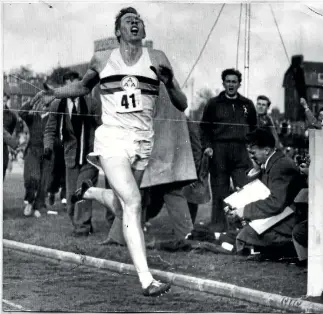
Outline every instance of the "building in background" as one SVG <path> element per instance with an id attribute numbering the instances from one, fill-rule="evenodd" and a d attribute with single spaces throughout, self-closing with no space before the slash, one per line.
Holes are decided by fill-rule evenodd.
<path id="1" fill-rule="evenodd" d="M 307 99 L 309 107 L 315 115 L 318 111 L 323 105 L 323 62 L 302 61 L 305 79 L 305 84 Z M 297 92 L 294 79 L 292 66 L 286 72 L 284 76 L 283 86 L 285 90 L 285 97 L 284 101 L 285 105 L 285 119 L 292 121 L 299 121 L 304 120 L 302 109 L 300 105 L 298 92 Z M 297 56 L 293 56 L 292 58 L 298 58 L 303 59 L 302 55 Z"/>

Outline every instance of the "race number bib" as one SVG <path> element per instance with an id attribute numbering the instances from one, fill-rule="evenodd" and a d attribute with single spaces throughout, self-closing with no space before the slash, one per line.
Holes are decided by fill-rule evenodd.
<path id="1" fill-rule="evenodd" d="M 121 113 L 127 113 L 134 112 L 143 111 L 143 107 L 142 100 L 141 92 L 138 88 L 134 90 L 122 91 L 114 93 L 114 96 L 116 104 L 116 112 Z"/>

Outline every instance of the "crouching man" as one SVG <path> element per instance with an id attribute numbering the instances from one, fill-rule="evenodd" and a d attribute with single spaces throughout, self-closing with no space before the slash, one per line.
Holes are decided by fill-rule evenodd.
<path id="1" fill-rule="evenodd" d="M 291 204 L 301 188 L 305 186 L 305 182 L 302 178 L 298 169 L 292 160 L 284 155 L 281 151 L 275 149 L 275 139 L 271 133 L 262 129 L 257 129 L 247 135 L 247 140 L 251 157 L 260 167 L 259 179 L 267 186 L 270 191 L 270 195 L 265 199 L 256 201 L 249 204 L 242 208 L 234 209 L 232 214 L 238 216 L 247 222 L 253 220 L 267 218 L 282 213 L 285 208 Z M 282 256 L 288 248 L 293 248 L 292 239 L 292 231 L 295 224 L 295 217 L 293 214 L 259 235 L 249 225 L 245 225 L 239 233 L 236 240 L 237 250 L 238 253 L 247 248 L 255 248 L 260 254 L 255 255 L 257 260 L 261 260 L 269 258 L 276 259 Z"/>

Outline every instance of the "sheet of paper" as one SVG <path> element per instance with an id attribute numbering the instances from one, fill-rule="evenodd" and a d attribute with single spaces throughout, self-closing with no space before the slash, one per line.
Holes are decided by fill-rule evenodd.
<path id="1" fill-rule="evenodd" d="M 286 207 L 283 212 L 277 215 L 270 217 L 267 218 L 254 220 L 249 223 L 249 226 L 253 228 L 258 234 L 261 234 L 282 220 L 290 215 L 294 213 L 294 212 L 290 207 Z"/>
<path id="2" fill-rule="evenodd" d="M 238 208 L 243 207 L 248 204 L 259 200 L 266 199 L 270 194 L 270 190 L 258 179 L 257 179 L 253 181 L 244 186 L 243 188 L 224 199 L 224 202 L 234 208 Z"/>

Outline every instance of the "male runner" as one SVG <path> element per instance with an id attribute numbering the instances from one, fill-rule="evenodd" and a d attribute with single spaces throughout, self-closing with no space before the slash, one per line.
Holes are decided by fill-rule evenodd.
<path id="1" fill-rule="evenodd" d="M 96 52 L 88 70 L 81 82 L 64 87 L 40 92 L 33 100 L 41 106 L 47 104 L 55 98 L 75 97 L 88 94 L 96 84 L 100 83 L 102 107 L 102 119 L 103 125 L 97 129 L 95 135 L 94 152 L 88 157 L 95 165 L 99 162 L 106 176 L 113 191 L 100 188 L 91 187 L 86 183 L 76 196 L 77 200 L 82 199 L 95 199 L 114 211 L 119 216 L 122 208 L 124 236 L 145 296 L 158 296 L 170 290 L 170 284 L 157 281 L 153 278 L 148 268 L 143 231 L 141 227 L 141 198 L 139 187 L 152 150 L 154 134 L 153 129 L 153 120 L 156 99 L 158 95 L 160 81 L 165 84 L 171 100 L 175 107 L 181 111 L 185 110 L 187 106 L 186 97 L 180 89 L 179 85 L 174 76 L 169 62 L 163 51 L 143 48 L 142 41 L 145 37 L 145 27 L 143 21 L 133 7 L 121 9 L 115 20 L 115 34 L 121 46 L 111 51 Z"/>

